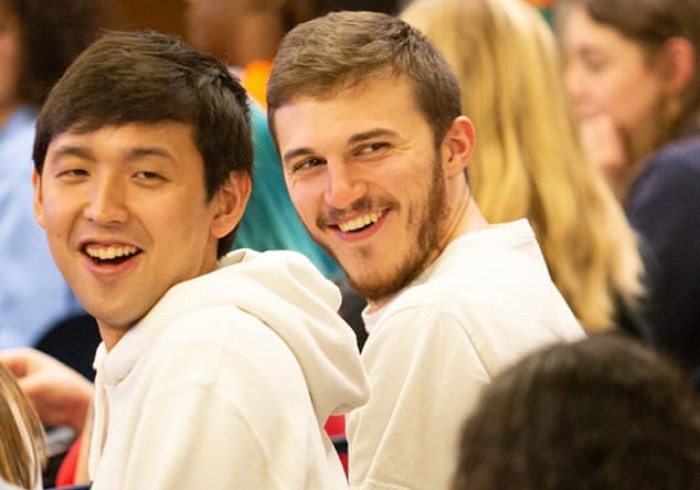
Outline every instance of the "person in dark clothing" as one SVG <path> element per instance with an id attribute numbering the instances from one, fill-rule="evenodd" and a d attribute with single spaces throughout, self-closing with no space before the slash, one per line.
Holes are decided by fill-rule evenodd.
<path id="1" fill-rule="evenodd" d="M 581 120 L 582 132 L 592 158 L 600 165 L 624 207 L 631 223 L 648 245 L 657 267 L 653 298 L 650 308 L 650 342 L 679 361 L 697 381 L 700 370 L 700 215 L 700 43 L 700 3 L 693 0 L 563 0 L 557 6 L 557 22 L 567 62 L 565 75 L 567 87 Z"/>

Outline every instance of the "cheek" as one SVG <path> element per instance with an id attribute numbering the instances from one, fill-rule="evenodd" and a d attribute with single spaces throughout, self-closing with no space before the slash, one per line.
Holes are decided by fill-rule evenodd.
<path id="1" fill-rule="evenodd" d="M 311 206 L 312 199 L 312 194 L 308 187 L 302 186 L 295 186 L 290 189 L 290 198 L 294 207 L 297 211 L 299 213 L 303 215 L 308 213 Z"/>
<path id="2" fill-rule="evenodd" d="M 308 225 L 310 221 L 314 219 L 314 216 L 318 209 L 316 209 L 317 203 L 321 201 L 322 197 L 322 191 L 319 191 L 315 186 L 308 183 L 302 184 L 291 184 L 289 187 L 289 196 L 296 211 L 300 216 L 304 222 Z"/>
<path id="3" fill-rule="evenodd" d="M 657 105 L 660 95 L 658 88 L 654 81 L 648 77 L 639 76 L 618 85 L 616 90 L 609 94 L 608 103 L 610 107 L 610 112 L 614 119 L 621 125 L 630 129 L 638 126 L 640 122 L 648 118 L 653 117 L 653 112 Z"/>
<path id="4" fill-rule="evenodd" d="M 210 221 L 211 218 L 205 209 L 194 205 L 195 199 L 185 201 L 181 200 L 173 200 L 170 204 L 160 205 L 149 211 L 146 215 L 141 214 L 140 219 L 152 229 L 159 229 L 162 233 L 174 235 L 179 234 L 186 237 Z"/>
<path id="5" fill-rule="evenodd" d="M 53 232 L 62 227 L 65 222 L 69 221 L 69 216 L 71 213 L 71 201 L 55 194 L 51 189 L 45 186 L 42 193 L 42 198 L 40 202 L 35 200 L 35 215 L 40 225 L 48 232 Z"/>
<path id="6" fill-rule="evenodd" d="M 598 105 L 600 109 L 613 112 L 620 93 L 625 93 L 621 86 L 621 82 L 616 75 L 607 75 L 600 75 L 596 77 L 591 77 L 588 87 L 588 92 L 593 102 Z"/>

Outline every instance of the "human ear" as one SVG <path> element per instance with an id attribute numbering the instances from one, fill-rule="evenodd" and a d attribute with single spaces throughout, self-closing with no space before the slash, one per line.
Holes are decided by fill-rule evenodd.
<path id="1" fill-rule="evenodd" d="M 665 42 L 662 55 L 665 72 L 667 90 L 669 94 L 679 94 L 688 87 L 696 73 L 697 68 L 695 65 L 695 50 L 692 44 L 688 39 L 681 37 L 674 37 Z"/>
<path id="2" fill-rule="evenodd" d="M 222 238 L 230 233 L 238 224 L 242 218 L 252 190 L 252 183 L 250 174 L 246 172 L 231 172 L 227 180 L 217 192 L 214 198 L 216 201 L 216 209 L 211 226 L 211 231 L 213 236 L 218 239 Z"/>
<path id="3" fill-rule="evenodd" d="M 37 221 L 42 228 L 44 227 L 44 218 L 43 195 L 41 181 L 41 176 L 35 168 L 32 175 L 32 182 L 34 190 L 33 207 L 34 214 Z"/>
<path id="4" fill-rule="evenodd" d="M 468 164 L 473 152 L 475 141 L 475 130 L 471 121 L 465 116 L 459 116 L 453 120 L 446 134 L 442 144 L 443 162 L 444 171 L 446 176 L 452 176 L 462 174 Z"/>

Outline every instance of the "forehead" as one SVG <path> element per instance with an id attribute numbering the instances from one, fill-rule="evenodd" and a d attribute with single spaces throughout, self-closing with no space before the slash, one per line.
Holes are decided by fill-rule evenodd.
<path id="1" fill-rule="evenodd" d="M 628 44 L 633 45 L 634 43 L 625 37 L 612 27 L 594 20 L 582 5 L 575 5 L 570 7 L 564 20 L 564 28 L 563 35 L 565 43 L 574 48 L 584 45 L 589 45 L 604 48 L 608 48 L 615 47 L 616 44 Z"/>
<path id="2" fill-rule="evenodd" d="M 369 129 L 373 127 L 383 127 L 399 131 L 406 131 L 412 128 L 427 127 L 428 123 L 416 100 L 415 91 L 408 77 L 399 77 L 383 76 L 352 87 L 343 89 L 328 96 L 316 97 L 309 95 L 299 96 L 286 103 L 276 110 L 273 123 L 281 145 L 293 135 L 309 135 L 327 136 L 338 133 L 341 135 Z"/>
<path id="3" fill-rule="evenodd" d="M 164 153 L 183 158 L 200 157 L 199 150 L 194 142 L 192 124 L 172 121 L 163 121 L 155 123 L 130 123 L 114 126 L 104 126 L 93 129 L 84 129 L 75 125 L 70 129 L 55 136 L 49 143 L 47 157 L 51 156 L 53 152 L 66 147 L 82 147 L 96 153 L 103 152 L 123 152 L 141 148 L 161 149 Z"/>

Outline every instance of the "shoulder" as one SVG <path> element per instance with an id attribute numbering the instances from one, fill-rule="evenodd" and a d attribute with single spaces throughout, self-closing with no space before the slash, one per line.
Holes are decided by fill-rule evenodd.
<path id="1" fill-rule="evenodd" d="M 422 281 L 405 290 L 381 313 L 372 329 L 369 339 L 399 337 L 402 343 L 413 341 L 419 342 L 423 335 L 433 335 L 438 328 L 455 341 L 460 337 L 487 358 L 510 359 L 513 353 L 518 353 L 548 342 L 580 338 L 582 331 L 572 312 L 552 282 L 536 241 L 516 236 L 512 241 L 498 241 L 490 239 L 458 249 L 447 250 L 453 257 L 439 264 L 438 268 Z"/>
<path id="2" fill-rule="evenodd" d="M 700 137 L 681 141 L 668 145 L 650 157 L 644 168 L 633 184 L 625 206 L 625 210 L 631 222 L 637 229 L 652 230 L 659 226 L 665 226 L 664 221 L 677 218 L 685 223 L 698 219 L 700 206 Z"/>
<path id="3" fill-rule="evenodd" d="M 432 305 L 450 311 L 459 311 L 461 317 L 466 309 L 503 308 L 505 303 L 516 300 L 515 292 L 526 293 L 531 299 L 540 296 L 550 298 L 552 283 L 543 256 L 532 231 L 525 221 L 491 227 L 487 230 L 462 236 L 449 246 L 426 274 L 399 295 L 391 305 L 393 309 Z"/>
<path id="4" fill-rule="evenodd" d="M 151 363 L 163 377 L 178 383 L 188 380 L 199 383 L 229 385 L 236 379 L 256 380 L 260 382 L 267 379 L 290 379 L 301 371 L 292 352 L 285 342 L 271 329 L 258 318 L 234 306 L 209 306 L 194 310 L 176 320 L 161 333 L 152 346 L 150 357 Z M 244 372 L 246 376 L 235 376 Z"/>
<path id="5" fill-rule="evenodd" d="M 672 142 L 666 145 L 650 156 L 649 161 L 650 166 L 662 167 L 671 163 L 676 163 L 700 169 L 700 136 L 689 138 Z"/>
<path id="6" fill-rule="evenodd" d="M 630 198 L 632 200 L 642 197 L 659 189 L 665 192 L 674 190 L 692 189 L 696 191 L 700 178 L 700 137 L 669 144 L 651 156 L 632 186 Z M 692 193 L 700 199 L 700 191 Z"/>
<path id="7" fill-rule="evenodd" d="M 259 318 L 233 305 L 211 305 L 192 310 L 175 321 L 162 333 L 159 343 L 168 347 L 195 351 L 192 346 L 198 345 L 212 349 L 234 351 L 261 348 L 278 350 L 286 346 L 279 336 Z"/>

